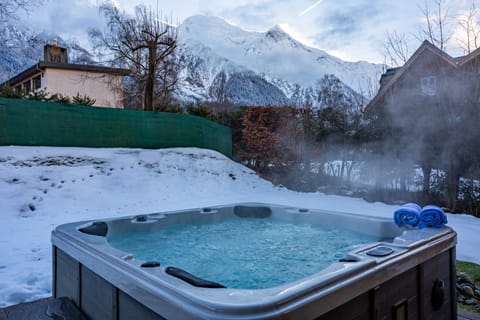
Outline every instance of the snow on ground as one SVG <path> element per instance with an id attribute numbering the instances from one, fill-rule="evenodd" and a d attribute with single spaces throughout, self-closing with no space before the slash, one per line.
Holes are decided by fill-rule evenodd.
<path id="1" fill-rule="evenodd" d="M 29 147 L 0 147 L 0 214 L 1 218 L 0 249 L 0 307 L 32 300 L 51 295 L 51 256 L 50 233 L 58 225 L 69 222 L 218 205 L 236 202 L 261 202 L 340 211 L 391 218 L 396 207 L 378 203 L 369 203 L 360 199 L 325 195 L 318 193 L 299 193 L 276 187 L 259 177 L 251 170 L 214 151 L 192 148 L 154 150 L 132 149 L 108 149 Z M 480 219 L 467 215 L 449 215 L 449 225 L 458 232 L 457 259 L 480 263 L 480 255 L 477 248 L 480 229 Z"/>

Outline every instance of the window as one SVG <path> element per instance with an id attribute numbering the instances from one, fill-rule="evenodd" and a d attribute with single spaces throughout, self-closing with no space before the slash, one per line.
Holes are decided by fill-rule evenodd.
<path id="1" fill-rule="evenodd" d="M 37 77 L 33 78 L 33 89 L 36 90 L 40 89 L 41 87 L 41 77 L 39 74 Z"/>
<path id="2" fill-rule="evenodd" d="M 436 94 L 436 87 L 437 89 L 436 82 L 436 76 L 429 76 L 425 77 L 422 77 L 421 80 L 421 90 L 422 94 L 429 96 L 435 96 Z"/>
<path id="3" fill-rule="evenodd" d="M 23 85 L 24 93 L 27 94 L 31 92 L 31 81 L 29 80 L 23 83 Z"/>

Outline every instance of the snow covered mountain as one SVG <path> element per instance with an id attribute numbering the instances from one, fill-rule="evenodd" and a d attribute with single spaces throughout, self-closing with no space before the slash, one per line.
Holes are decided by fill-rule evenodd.
<path id="1" fill-rule="evenodd" d="M 69 57 L 69 61 L 73 63 L 88 64 L 94 63 L 94 57 L 75 40 L 65 40 L 58 36 L 52 33 L 43 32 L 37 33 L 27 27 L 21 26 L 17 26 L 11 23 L 2 23 L 0 26 L 0 53 L 0 84 L 4 81 L 25 69 L 33 65 L 43 58 L 43 49 L 45 44 L 51 43 L 53 39 L 57 39 L 59 45 L 68 49 Z"/>
<path id="2" fill-rule="evenodd" d="M 383 66 L 364 62 L 345 62 L 318 49 L 306 46 L 292 37 L 279 26 L 275 26 L 264 32 L 248 32 L 218 17 L 197 15 L 186 19 L 178 28 L 178 46 L 177 57 L 179 64 L 179 85 L 176 94 L 177 99 L 185 103 L 194 102 L 222 102 L 237 105 L 293 105 L 304 106 L 309 105 L 315 108 L 321 108 L 327 105 L 333 95 L 347 104 L 358 106 L 367 102 L 362 95 L 369 83 L 376 83 Z M 36 33 L 27 28 L 6 23 L 0 26 L 0 43 L 6 44 L 0 47 L 0 83 L 42 59 L 44 45 L 56 37 L 60 45 L 68 48 L 70 63 L 94 63 L 93 55 L 73 40 L 63 40 L 58 36 L 47 32 Z"/>
<path id="3" fill-rule="evenodd" d="M 318 49 L 309 47 L 294 39 L 279 26 L 275 26 L 265 32 L 248 32 L 218 17 L 197 15 L 188 18 L 179 26 L 178 35 L 179 42 L 180 80 L 179 96 L 184 100 L 199 101 L 218 101 L 249 105 L 281 105 L 285 104 L 308 105 L 319 108 L 325 105 L 325 92 L 336 90 L 351 102 L 365 103 L 360 94 L 365 91 L 368 83 L 375 82 L 381 73 L 382 66 L 364 62 L 345 62 Z"/>

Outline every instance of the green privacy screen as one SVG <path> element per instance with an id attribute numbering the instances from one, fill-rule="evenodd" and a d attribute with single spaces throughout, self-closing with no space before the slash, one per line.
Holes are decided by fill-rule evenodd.
<path id="1" fill-rule="evenodd" d="M 232 144 L 231 129 L 200 117 L 170 113 L 162 113 L 71 105 L 15 99 L 0 98 L 0 145 L 56 146 L 99 147 L 162 148 L 177 147 L 196 147 L 216 150 L 230 157 L 232 156 Z"/>

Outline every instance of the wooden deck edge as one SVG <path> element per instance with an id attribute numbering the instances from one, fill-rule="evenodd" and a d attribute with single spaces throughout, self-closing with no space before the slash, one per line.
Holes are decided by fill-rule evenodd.
<path id="1" fill-rule="evenodd" d="M 5 308 L 0 308 L 0 320 L 30 320 L 69 319 L 73 319 L 82 320 L 87 319 L 75 305 L 72 301 L 66 298 L 57 298 L 50 297 L 9 306 Z"/>

